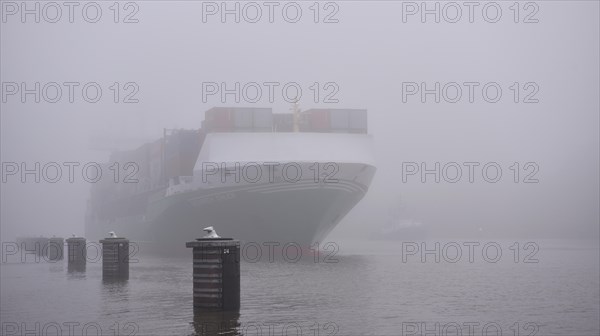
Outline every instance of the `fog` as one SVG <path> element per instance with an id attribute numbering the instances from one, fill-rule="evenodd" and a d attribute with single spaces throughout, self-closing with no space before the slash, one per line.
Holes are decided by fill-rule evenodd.
<path id="1" fill-rule="evenodd" d="M 538 1 L 537 23 L 522 23 L 531 9 L 521 8 L 517 24 L 508 3 L 500 2 L 503 14 L 497 23 L 487 23 L 479 13 L 470 24 L 465 6 L 459 23 L 435 22 L 433 14 L 422 24 L 420 15 L 403 16 L 403 2 L 337 1 L 336 23 L 315 23 L 311 3 L 299 2 L 304 16 L 296 23 L 287 23 L 279 13 L 270 24 L 266 8 L 259 23 L 237 22 L 231 15 L 224 24 L 218 15 L 209 15 L 203 23 L 203 2 L 137 1 L 136 23 L 116 23 L 109 3 L 100 2 L 103 18 L 96 23 L 85 23 L 79 10 L 70 24 L 65 7 L 58 23 L 34 22 L 33 14 L 22 24 L 20 14 L 12 15 L 3 0 L 3 21 L 1 25 L 1 80 L 3 84 L 1 111 L 1 161 L 29 164 L 55 162 L 106 162 L 112 149 L 132 149 L 161 137 L 164 128 L 200 128 L 206 110 L 214 106 L 271 107 L 275 113 L 288 113 L 291 106 L 277 89 L 271 103 L 265 94 L 256 104 L 229 95 L 224 103 L 218 95 L 203 96 L 203 83 L 209 82 L 233 84 L 255 82 L 299 83 L 303 91 L 299 108 L 355 108 L 368 110 L 369 132 L 373 137 L 377 171 L 367 194 L 329 235 L 328 240 L 362 237 L 366 229 L 376 231 L 389 224 L 391 211 L 400 219 L 420 222 L 432 237 L 554 238 L 599 239 L 599 97 L 600 87 L 598 2 Z M 1 233 L 3 241 L 26 235 L 83 235 L 86 203 L 91 185 L 77 176 L 72 184 L 64 175 L 58 183 L 34 182 L 31 175 L 24 184 L 16 174 L 1 183 Z M 8 95 L 8 83 L 23 83 L 61 83 L 62 97 L 55 104 L 32 96 Z M 435 163 L 457 162 L 464 176 L 455 184 L 428 174 L 422 183 L 420 174 L 402 176 L 408 162 L 433 170 Z M 429 90 L 436 84 L 459 83 L 463 96 L 453 104 L 454 86 L 436 104 L 434 95 L 406 94 L 423 82 Z M 102 98 L 96 103 L 85 102 L 79 89 L 91 81 L 102 87 Z M 481 176 L 481 167 L 492 161 L 502 168 L 502 177 L 494 184 Z M 497 83 L 503 91 L 498 103 L 487 102 L 480 89 L 487 83 Z M 326 83 L 335 83 L 337 104 L 323 102 L 332 89 L 324 87 Z M 466 162 L 478 162 L 472 184 L 468 179 Z M 73 103 L 69 102 L 66 82 L 77 82 Z M 470 103 L 466 83 L 478 82 Z M 122 103 L 136 86 L 140 90 L 132 96 L 138 103 Z M 333 11 L 320 5 L 319 22 Z M 114 103 L 114 82 L 119 82 L 119 103 Z M 132 8 L 122 8 L 117 21 L 123 21 Z M 318 103 L 309 87 L 319 82 Z M 515 184 L 513 163 L 519 163 L 519 182 Z M 538 183 L 523 183 L 528 175 Z M 519 90 L 509 88 L 517 81 Z"/>

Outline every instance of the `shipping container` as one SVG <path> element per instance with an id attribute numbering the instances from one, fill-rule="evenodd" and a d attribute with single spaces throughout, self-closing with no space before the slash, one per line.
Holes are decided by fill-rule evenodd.
<path id="1" fill-rule="evenodd" d="M 330 127 L 335 130 L 347 130 L 349 127 L 349 112 L 348 110 L 336 109 L 331 109 L 330 111 L 329 109 L 330 117 Z"/>
<path id="2" fill-rule="evenodd" d="M 303 112 L 303 116 L 308 119 L 306 131 L 315 132 L 355 133 L 367 133 L 367 111 L 363 109 L 311 109 Z"/>
<path id="3" fill-rule="evenodd" d="M 269 133 L 273 131 L 273 127 L 255 127 L 250 131 L 254 132 L 259 133 Z"/>
<path id="4" fill-rule="evenodd" d="M 258 130 L 262 132 L 267 131 L 272 131 L 273 123 L 272 109 L 268 108 L 215 107 L 205 112 L 205 120 L 203 123 L 203 129 L 212 132 L 254 132 Z"/>
<path id="5" fill-rule="evenodd" d="M 239 129 L 250 128 L 250 130 L 253 126 L 253 110 L 251 109 L 235 109 L 231 112 L 233 112 L 233 125 L 236 130 Z"/>
<path id="6" fill-rule="evenodd" d="M 210 109 L 205 112 L 205 119 L 209 130 L 216 132 L 228 132 L 232 130 L 233 126 L 232 115 L 231 108 L 215 107 Z"/>
<path id="7" fill-rule="evenodd" d="M 256 129 L 266 130 L 264 129 L 272 130 L 273 126 L 273 114 L 271 108 L 255 108 L 253 112 L 253 127 Z"/>
<path id="8" fill-rule="evenodd" d="M 351 110 L 350 109 L 349 128 L 350 132 L 366 133 L 368 128 L 367 110 L 361 109 L 355 109 Z"/>
<path id="9" fill-rule="evenodd" d="M 162 170 L 163 171 L 162 161 L 163 149 L 163 140 L 162 138 L 155 141 L 150 144 L 149 157 L 149 170 L 150 188 L 154 189 L 158 187 L 164 183 Z"/>
<path id="10" fill-rule="evenodd" d="M 330 120 L 330 114 L 328 109 L 312 109 L 304 112 L 307 116 L 308 122 L 308 127 L 310 131 L 315 132 L 327 132 L 331 129 Z"/>
<path id="11" fill-rule="evenodd" d="M 195 163 L 199 154 L 200 148 L 204 138 L 204 133 L 197 130 L 175 130 L 166 137 L 165 155 L 164 153 L 165 176 L 167 179 L 176 176 L 192 176 Z"/>

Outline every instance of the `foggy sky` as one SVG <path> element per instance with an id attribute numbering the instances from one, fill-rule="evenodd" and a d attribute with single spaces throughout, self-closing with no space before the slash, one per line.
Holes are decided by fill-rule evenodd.
<path id="1" fill-rule="evenodd" d="M 58 23 L 21 23 L 19 16 L 10 16 L 1 25 L 1 82 L 82 82 L 100 82 L 104 98 L 96 104 L 83 102 L 79 94 L 71 104 L 64 95 L 59 103 L 22 103 L 14 95 L 1 105 L 1 153 L 3 162 L 105 162 L 111 148 L 130 149 L 161 136 L 163 128 L 199 128 L 205 110 L 215 106 L 272 107 L 275 113 L 289 113 L 290 104 L 277 94 L 273 103 L 221 102 L 214 97 L 202 102 L 202 82 L 232 83 L 297 82 L 304 88 L 300 108 L 368 108 L 369 133 L 373 135 L 378 171 L 366 196 L 333 231 L 329 238 L 360 236 L 364 226 L 378 228 L 385 224 L 390 208 L 402 207 L 401 217 L 423 223 L 435 237 L 468 237 L 483 231 L 488 237 L 577 238 L 599 239 L 599 34 L 598 1 L 539 2 L 538 23 L 514 23 L 509 4 L 501 2 L 503 18 L 492 25 L 476 15 L 474 24 L 463 17 L 459 23 L 421 23 L 419 15 L 402 22 L 402 2 L 339 2 L 338 23 L 314 23 L 309 3 L 301 2 L 304 17 L 296 24 L 284 22 L 279 14 L 271 24 L 264 18 L 258 23 L 221 23 L 219 17 L 209 17 L 208 23 L 202 23 L 202 2 L 139 2 L 138 23 L 114 23 L 108 3 L 102 3 L 104 17 L 97 24 L 83 23 L 80 14 L 72 24 L 65 17 Z M 1 186 L 1 232 L 3 241 L 20 235 L 84 234 L 83 216 L 90 186 L 78 176 L 72 185 L 63 177 L 60 183 L 22 183 L 14 176 Z M 504 169 L 501 182 L 487 183 L 478 174 L 472 184 L 464 177 L 457 183 L 421 181 L 418 174 L 402 182 L 402 162 L 433 163 L 496 162 Z M 420 96 L 410 96 L 405 104 L 402 98 L 403 82 L 433 83 L 498 82 L 504 91 L 499 103 L 486 103 L 480 94 L 469 104 L 464 90 L 460 102 L 420 103 Z M 140 89 L 137 104 L 112 103 L 110 84 L 136 82 Z M 511 164 L 533 162 L 539 165 L 538 184 L 513 183 Z M 337 82 L 337 104 L 315 103 L 308 87 L 314 83 Z M 510 84 L 534 82 L 540 87 L 535 104 L 514 103 Z"/>

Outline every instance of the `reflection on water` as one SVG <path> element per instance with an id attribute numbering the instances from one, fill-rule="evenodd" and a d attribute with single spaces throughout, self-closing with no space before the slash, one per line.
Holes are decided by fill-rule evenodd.
<path id="1" fill-rule="evenodd" d="M 128 292 L 128 279 L 124 278 L 110 277 L 112 278 L 103 278 L 102 280 L 103 290 L 103 294 L 109 296 L 117 296 L 121 298 L 125 297 Z"/>
<path id="2" fill-rule="evenodd" d="M 478 323 L 479 328 L 469 334 L 484 334 L 482 327 L 490 322 L 499 323 L 503 335 L 528 334 L 531 330 L 524 330 L 525 323 L 531 323 L 540 330 L 536 335 L 600 335 L 598 325 L 600 294 L 599 250 L 578 247 L 549 245 L 540 242 L 539 263 L 515 263 L 511 254 L 496 263 L 482 261 L 449 263 L 423 262 L 417 257 L 404 263 L 397 244 L 382 246 L 382 253 L 366 251 L 361 255 L 335 255 L 335 259 L 291 262 L 241 262 L 241 307 L 239 312 L 193 312 L 193 271 L 191 259 L 140 258 L 140 262 L 132 264 L 130 280 L 103 278 L 102 263 L 88 263 L 84 271 L 78 272 L 64 264 L 61 272 L 60 264 L 38 263 L 0 263 L 0 322 L 25 323 L 30 330 L 35 322 L 40 321 L 39 335 L 45 321 L 55 321 L 60 324 L 71 321 L 80 323 L 77 334 L 86 334 L 80 328 L 87 323 L 98 323 L 102 328 L 102 335 L 186 335 L 190 336 L 219 335 L 399 335 L 404 324 L 433 326 L 439 322 L 438 334 L 447 323 Z M 27 334 L 21 327 L 17 334 Z M 462 335 L 468 335 L 467 329 L 463 328 Z M 414 334 L 427 334 L 421 329 Z M 70 334 L 64 328 L 62 335 Z"/>
<path id="3" fill-rule="evenodd" d="M 102 302 L 101 309 L 102 314 L 106 316 L 122 315 L 130 313 L 130 285 L 128 279 L 114 278 L 103 278 L 101 285 L 102 286 L 101 293 Z"/>
<path id="4" fill-rule="evenodd" d="M 239 319 L 240 316 L 239 311 L 230 311 L 226 312 L 220 311 L 204 311 L 195 309 L 194 312 L 194 322 L 192 322 L 196 336 L 228 335 L 239 336 L 243 335 L 237 330 L 240 326 Z"/>
<path id="5" fill-rule="evenodd" d="M 86 263 L 68 263 L 67 271 L 69 275 L 70 278 L 85 278 L 86 267 Z"/>
<path id="6" fill-rule="evenodd" d="M 64 268 L 62 263 L 50 263 L 49 266 L 49 272 L 54 273 L 62 273 L 64 272 Z"/>

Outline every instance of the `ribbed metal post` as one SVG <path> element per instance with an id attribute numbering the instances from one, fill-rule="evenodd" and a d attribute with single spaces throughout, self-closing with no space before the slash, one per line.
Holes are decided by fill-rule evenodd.
<path id="1" fill-rule="evenodd" d="M 86 243 L 86 239 L 82 237 L 72 237 L 66 239 L 67 245 L 67 253 L 68 267 L 68 271 L 85 271 L 87 256 Z"/>
<path id="2" fill-rule="evenodd" d="M 239 330 L 241 325 L 239 321 L 239 317 L 240 315 L 238 310 L 228 311 L 212 311 L 202 310 L 202 312 L 194 315 L 193 326 L 197 336 L 219 335 L 236 336 L 243 336 Z"/>
<path id="3" fill-rule="evenodd" d="M 112 279 L 128 279 L 129 275 L 129 240 L 125 238 L 107 238 L 99 241 L 102 245 L 102 256 L 103 260 L 102 269 L 103 278 Z"/>
<path id="4" fill-rule="evenodd" d="M 47 250 L 48 238 L 41 237 L 21 237 L 17 238 L 17 243 L 22 252 L 23 260 L 27 259 L 26 255 L 33 255 L 36 262 L 40 262 L 42 258 L 46 259 L 45 251 L 47 254 Z M 46 249 L 46 251 L 43 250 Z"/>
<path id="5" fill-rule="evenodd" d="M 47 257 L 49 239 L 44 237 L 34 238 L 34 243 L 36 247 L 37 251 L 38 254 L 43 258 Z"/>
<path id="6" fill-rule="evenodd" d="M 240 242 L 231 238 L 202 238 L 195 241 L 186 243 L 186 248 L 193 248 L 193 300 L 194 310 L 220 310 L 225 311 L 234 310 L 238 310 L 240 306 Z"/>
<path id="7" fill-rule="evenodd" d="M 62 238 L 53 237 L 49 239 L 48 238 L 48 242 L 45 248 L 45 252 L 48 258 L 48 261 L 54 261 L 63 260 L 64 250 L 64 239 Z"/>

